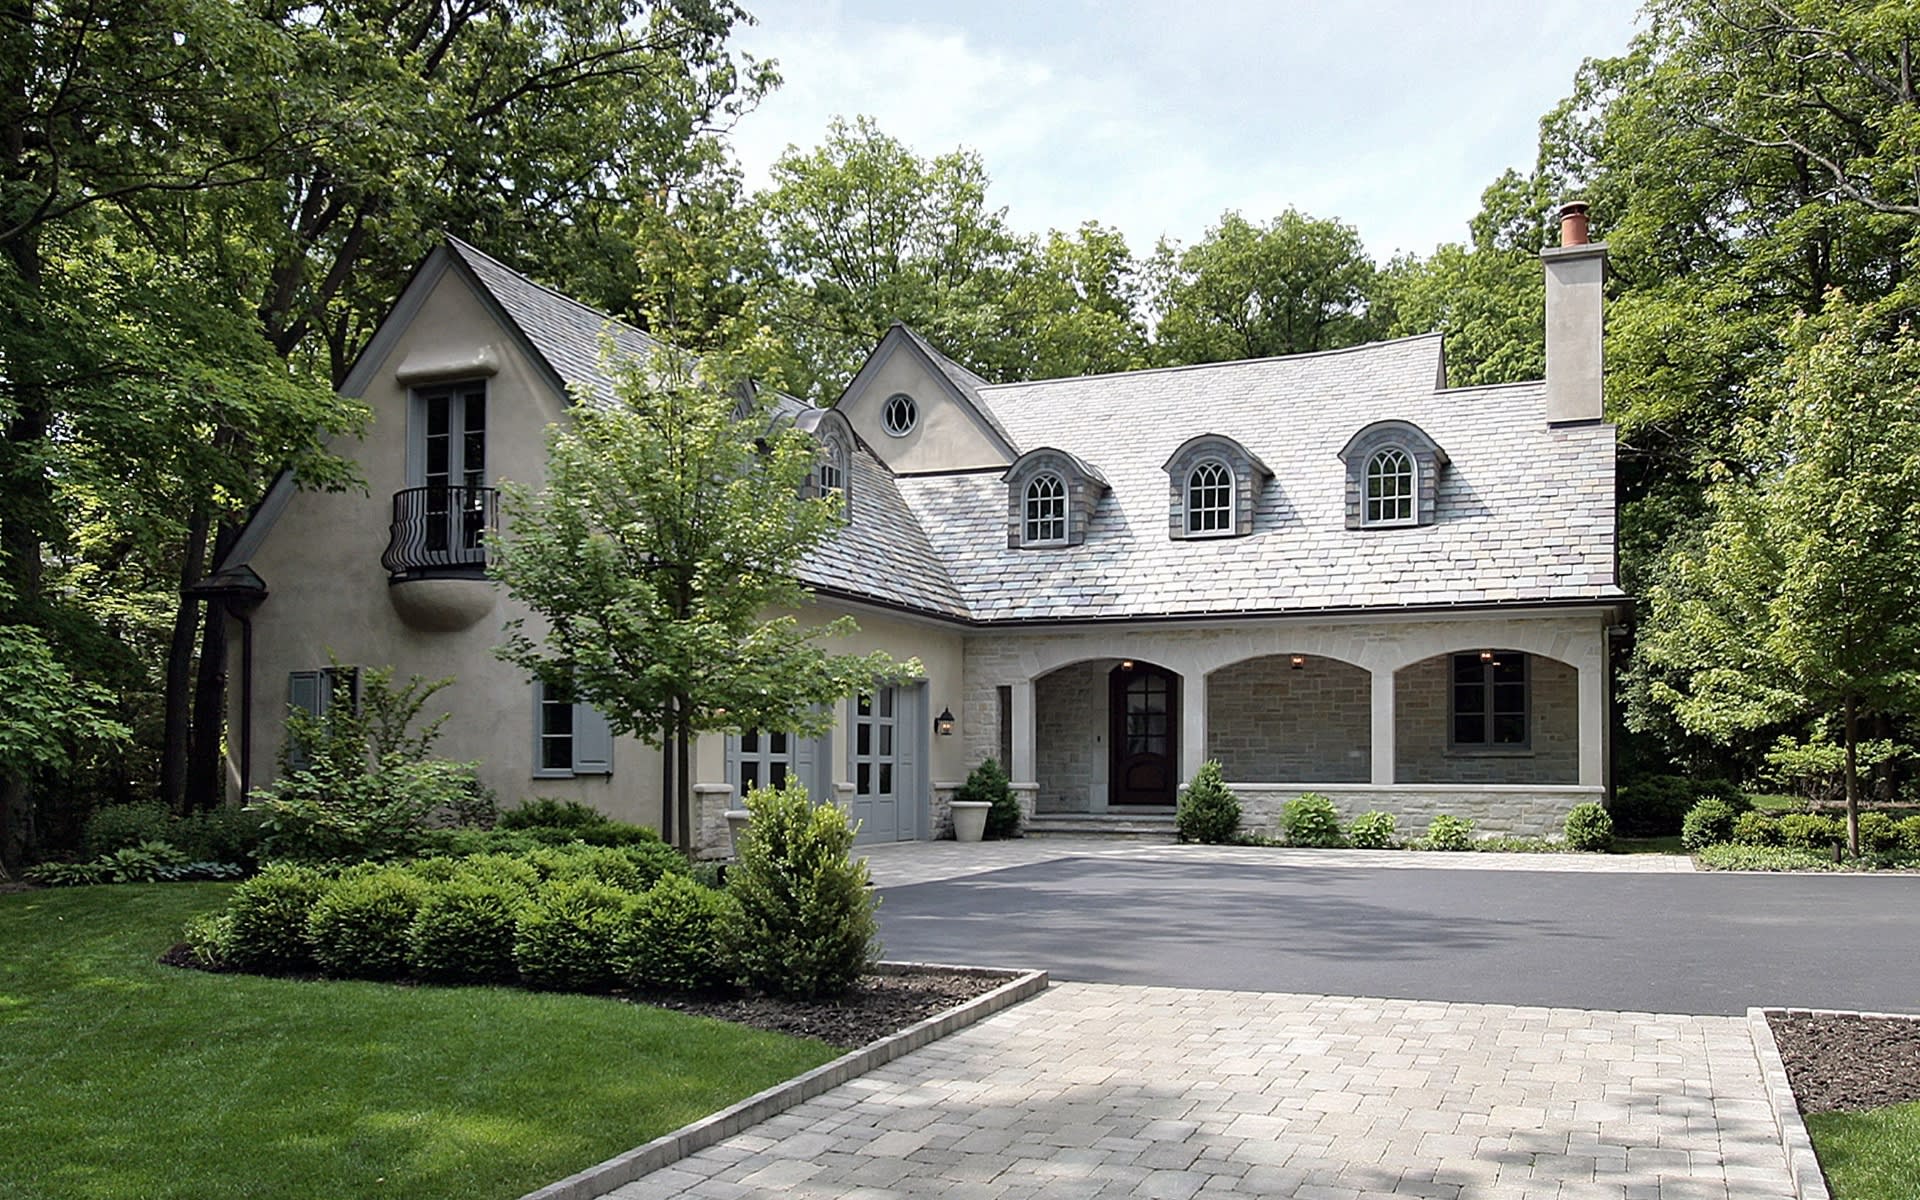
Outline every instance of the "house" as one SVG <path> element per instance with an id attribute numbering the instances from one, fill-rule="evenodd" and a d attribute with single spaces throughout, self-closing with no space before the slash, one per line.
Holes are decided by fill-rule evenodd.
<path id="1" fill-rule="evenodd" d="M 802 572 L 817 597 L 807 620 L 853 614 L 861 631 L 845 648 L 919 658 L 924 679 L 882 682 L 844 704 L 835 730 L 820 739 L 757 731 L 701 739 L 693 762 L 701 843 L 724 846 L 724 811 L 741 788 L 794 775 L 851 809 L 865 842 L 938 836 L 952 787 L 982 758 L 1002 758 L 1029 813 L 1160 814 L 1205 759 L 1217 758 L 1255 823 L 1305 789 L 1330 795 L 1346 816 L 1383 808 L 1416 830 L 1436 811 L 1473 817 L 1484 834 L 1550 834 L 1574 803 L 1605 798 L 1609 771 L 1609 638 L 1627 612 L 1615 573 L 1614 430 L 1602 420 L 1600 341 L 1604 246 L 1586 244 L 1584 206 L 1568 205 L 1561 246 L 1546 250 L 1548 379 L 1505 386 L 1447 388 L 1439 335 L 1280 358 L 992 385 L 896 324 L 832 409 L 781 398 L 780 412 L 821 441 L 821 483 L 842 489 L 850 521 Z M 267 782 L 285 736 L 287 705 L 324 705 L 330 660 L 454 678 L 441 752 L 482 761 L 485 781 L 507 802 L 532 794 L 581 800 L 620 818 L 655 824 L 662 807 L 659 752 L 611 734 L 593 709 L 551 696 L 491 653 L 514 607 L 485 577 L 480 532 L 494 520 L 497 483 L 542 479 L 545 428 L 566 418 L 570 387 L 587 402 L 609 395 L 597 348 L 604 333 L 629 354 L 649 351 L 649 339 L 451 239 L 428 256 L 343 385 L 373 410 L 371 433 L 354 450 L 369 494 L 303 493 L 287 479 L 275 485 L 207 586 L 225 595 L 249 659 L 232 710 L 234 787 Z"/>

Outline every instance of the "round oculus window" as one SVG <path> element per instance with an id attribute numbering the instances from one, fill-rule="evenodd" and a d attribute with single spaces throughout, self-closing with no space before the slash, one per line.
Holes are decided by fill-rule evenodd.
<path id="1" fill-rule="evenodd" d="M 883 423 L 887 433 L 897 437 L 906 435 L 913 430 L 917 422 L 917 406 L 912 397 L 905 393 L 896 393 L 886 401 L 883 411 Z"/>

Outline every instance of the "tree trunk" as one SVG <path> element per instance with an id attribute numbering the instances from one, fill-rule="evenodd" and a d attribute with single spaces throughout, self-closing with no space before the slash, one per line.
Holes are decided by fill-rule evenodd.
<path id="1" fill-rule="evenodd" d="M 228 681 L 228 645 L 226 611 L 222 602 L 209 602 L 205 618 L 193 702 L 186 781 L 186 805 L 189 812 L 217 808 L 225 799 L 221 752 L 225 722 Z"/>
<path id="2" fill-rule="evenodd" d="M 180 589 L 165 670 L 163 700 L 164 728 L 159 800 L 173 812 L 183 814 L 187 811 L 186 800 L 192 694 L 192 672 L 195 644 L 200 628 L 201 602 L 184 590 L 201 578 L 204 570 L 210 518 L 204 506 L 197 506 L 189 521 L 180 574 Z"/>
<path id="3" fill-rule="evenodd" d="M 682 853 L 691 858 L 693 851 L 691 823 L 691 801 L 690 756 L 692 733 L 687 705 L 683 701 L 676 703 L 677 720 L 675 741 L 678 763 L 677 774 L 678 846 Z"/>
<path id="4" fill-rule="evenodd" d="M 677 755 L 674 739 L 677 724 L 671 700 L 661 728 L 662 782 L 660 833 L 663 840 L 670 845 L 675 844 L 674 827 L 674 815 L 677 799 L 675 764 Z"/>
<path id="5" fill-rule="evenodd" d="M 1857 702 L 1851 694 L 1845 699 L 1844 712 L 1845 765 L 1844 772 L 1848 853 L 1856 858 L 1860 853 L 1859 830 L 1859 781 L 1857 765 L 1858 719 Z"/>

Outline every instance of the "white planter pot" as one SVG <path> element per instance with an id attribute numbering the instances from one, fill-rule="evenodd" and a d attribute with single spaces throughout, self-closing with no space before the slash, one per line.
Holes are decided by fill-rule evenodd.
<path id="1" fill-rule="evenodd" d="M 990 803 L 981 801 L 966 802 L 954 800 L 951 804 L 951 813 L 957 842 L 979 842 L 983 839 Z"/>
<path id="2" fill-rule="evenodd" d="M 731 854 L 734 859 L 739 859 L 741 838 L 748 826 L 751 815 L 750 811 L 745 809 L 729 809 L 724 812 L 728 827 Z"/>

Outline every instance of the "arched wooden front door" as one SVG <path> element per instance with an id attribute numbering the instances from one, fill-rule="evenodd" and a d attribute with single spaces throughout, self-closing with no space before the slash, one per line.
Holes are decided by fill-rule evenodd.
<path id="1" fill-rule="evenodd" d="M 1176 797 L 1178 752 L 1177 723 L 1179 710 L 1178 675 L 1149 664 L 1128 661 L 1110 671 L 1110 805 L 1174 805 Z"/>

